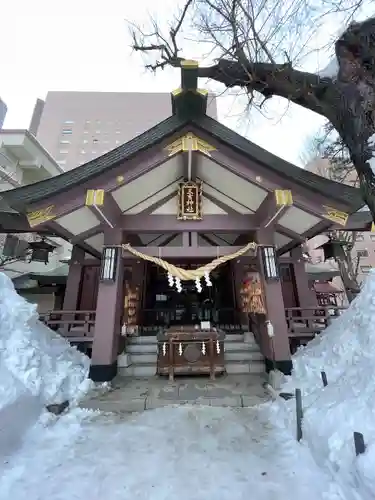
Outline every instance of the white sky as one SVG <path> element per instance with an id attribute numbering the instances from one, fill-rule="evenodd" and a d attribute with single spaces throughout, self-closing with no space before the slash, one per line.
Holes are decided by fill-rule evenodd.
<path id="1" fill-rule="evenodd" d="M 28 128 L 36 98 L 44 98 L 49 90 L 142 91 L 171 91 L 179 86 L 179 71 L 170 69 L 153 74 L 145 72 L 141 57 L 131 52 L 126 19 L 138 22 L 147 22 L 147 13 L 154 10 L 157 3 L 158 19 L 169 18 L 176 4 L 174 0 L 141 0 L 130 2 L 126 0 L 67 0 L 57 3 L 50 0 L 3 0 L 1 7 L 1 26 L 2 48 L 0 62 L 0 95 L 9 108 L 4 128 Z M 240 120 L 241 103 L 229 96 L 219 98 L 219 116 L 221 120 L 263 147 L 292 162 L 300 164 L 300 153 L 306 136 L 315 131 L 322 120 L 315 114 L 296 106 L 291 106 L 287 113 L 283 113 L 285 105 L 280 107 L 280 102 L 276 100 L 272 107 L 275 111 L 275 120 L 257 118 L 255 125 L 253 120 L 244 125 L 244 119 Z M 185 52 L 183 56 L 196 59 L 199 55 Z"/>

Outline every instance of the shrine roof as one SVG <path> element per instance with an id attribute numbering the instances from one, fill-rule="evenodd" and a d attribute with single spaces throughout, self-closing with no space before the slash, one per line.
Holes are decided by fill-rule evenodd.
<path id="1" fill-rule="evenodd" d="M 172 104 L 173 114 L 165 120 L 119 147 L 81 166 L 59 175 L 40 182 L 3 192 L 0 197 L 9 206 L 22 212 L 29 206 L 58 194 L 68 191 L 104 173 L 109 172 L 116 167 L 155 145 L 182 129 L 190 126 L 203 131 L 237 152 L 296 184 L 322 195 L 327 198 L 339 201 L 347 205 L 349 212 L 354 212 L 364 205 L 359 189 L 330 180 L 298 167 L 269 152 L 212 118 L 206 115 L 207 94 L 197 88 L 197 76 L 194 72 L 194 67 L 188 67 L 182 68 L 182 80 L 181 89 L 172 93 Z"/>

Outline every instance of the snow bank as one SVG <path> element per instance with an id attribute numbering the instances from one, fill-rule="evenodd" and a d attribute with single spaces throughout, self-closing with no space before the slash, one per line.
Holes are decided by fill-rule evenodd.
<path id="1" fill-rule="evenodd" d="M 344 484 L 356 491 L 361 491 L 362 498 L 374 498 L 375 486 L 375 308 L 375 270 L 368 277 L 361 292 L 343 315 L 333 321 L 323 334 L 298 351 L 293 359 L 294 370 L 283 388 L 284 391 L 298 387 L 302 389 L 304 412 L 304 438 L 309 444 L 318 463 L 328 466 Z M 354 431 L 363 433 L 367 447 L 365 454 L 359 458 L 355 457 L 353 438 Z M 324 388 L 321 379 L 321 371 L 327 372 L 328 386 Z M 289 421 L 293 411 L 294 403 L 289 402 Z"/>
<path id="2" fill-rule="evenodd" d="M 17 294 L 11 280 L 4 274 L 0 272 L 0 409 L 15 402 L 20 395 L 27 391 L 32 395 L 38 398 L 43 405 L 62 402 L 67 399 L 71 402 L 76 401 L 87 391 L 91 384 L 88 380 L 89 359 L 74 348 L 64 339 L 39 322 L 36 310 L 36 305 L 29 303 Z M 12 378 L 19 382 L 14 384 Z"/>

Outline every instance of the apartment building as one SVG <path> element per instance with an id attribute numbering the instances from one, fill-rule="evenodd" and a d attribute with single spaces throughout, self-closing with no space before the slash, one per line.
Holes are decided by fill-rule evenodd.
<path id="1" fill-rule="evenodd" d="M 39 238 L 33 233 L 13 234 L 8 234 L 3 219 L 0 228 L 0 270 L 9 276 L 16 283 L 23 283 L 19 293 L 32 302 L 37 304 L 40 313 L 55 308 L 55 292 L 41 293 L 46 291 L 35 288 L 35 281 L 28 280 L 28 276 L 32 273 L 39 275 L 47 274 L 62 266 L 62 261 L 70 257 L 71 245 L 60 238 L 49 238 L 48 243 L 52 244 L 55 248 L 49 259 L 48 265 L 42 262 L 30 262 L 26 251 L 29 243 Z M 1 201 L 1 192 L 49 178 L 60 174 L 64 171 L 54 160 L 29 131 L 23 130 L 4 130 L 0 131 L 0 212 L 6 212 L 10 209 Z"/>
<path id="2" fill-rule="evenodd" d="M 143 93 L 129 92 L 125 93 L 111 92 L 76 92 L 54 91 L 48 93 L 44 103 L 38 99 L 30 125 L 30 129 L 41 143 L 63 169 L 69 170 L 89 161 L 117 147 L 142 133 L 172 114 L 170 93 Z M 214 96 L 209 96 L 208 105 L 208 114 L 214 118 L 218 117 L 217 112 L 216 100 Z"/>
<path id="3" fill-rule="evenodd" d="M 0 98 L 0 131 L 3 127 L 3 126 L 7 112 L 7 107 L 4 101 Z"/>
<path id="4" fill-rule="evenodd" d="M 369 272 L 372 267 L 375 267 L 375 233 L 369 232 L 358 232 L 356 235 L 356 239 L 352 253 L 353 264 L 358 267 L 358 282 L 361 283 Z M 330 163 L 328 160 L 318 158 L 306 165 L 305 169 L 325 177 L 332 178 L 332 173 Z M 318 235 L 310 241 L 310 248 L 314 263 L 322 262 L 324 258 L 323 252 L 316 248 L 328 240 L 327 236 L 323 235 Z M 346 176 L 345 183 L 351 185 L 355 185 L 356 181 L 356 172 L 354 171 L 350 175 Z"/>

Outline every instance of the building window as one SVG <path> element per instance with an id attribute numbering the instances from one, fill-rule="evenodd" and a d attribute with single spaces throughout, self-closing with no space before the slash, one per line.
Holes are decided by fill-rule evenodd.
<path id="1" fill-rule="evenodd" d="M 81 154 L 85 154 L 86 152 L 83 148 L 81 151 Z"/>
<path id="2" fill-rule="evenodd" d="M 82 141 L 84 142 L 82 143 L 87 144 L 88 142 L 88 140 L 86 139 Z"/>
<path id="3" fill-rule="evenodd" d="M 60 144 L 70 144 L 71 141 L 69 140 L 60 140 Z"/>
<path id="4" fill-rule="evenodd" d="M 366 249 L 362 249 L 364 250 L 358 250 L 357 253 L 357 257 L 368 257 L 368 250 Z"/>
<path id="5" fill-rule="evenodd" d="M 99 134 L 102 132 L 100 130 L 96 130 L 95 133 Z"/>
<path id="6" fill-rule="evenodd" d="M 84 134 L 87 134 L 89 132 L 86 130 L 84 130 Z"/>
<path id="7" fill-rule="evenodd" d="M 93 143 L 97 143 L 100 141 L 98 139 L 94 138 L 93 141 Z"/>
<path id="8" fill-rule="evenodd" d="M 371 240 L 374 241 L 375 241 L 375 234 L 371 234 L 370 237 Z"/>
<path id="9" fill-rule="evenodd" d="M 62 150 L 64 149 L 58 151 L 60 152 L 58 153 L 63 154 L 68 154 L 69 151 L 67 150 Z"/>
<path id="10" fill-rule="evenodd" d="M 120 141 L 118 140 L 115 141 L 116 144 L 120 144 Z"/>
<path id="11" fill-rule="evenodd" d="M 356 241 L 358 242 L 360 241 L 364 241 L 364 234 L 362 233 L 357 233 L 356 237 Z"/>
<path id="12" fill-rule="evenodd" d="M 66 125 L 74 124 L 74 121 L 70 120 L 65 120 L 64 123 Z"/>
<path id="13" fill-rule="evenodd" d="M 368 274 L 370 272 L 371 268 L 371 266 L 361 266 L 361 272 L 365 274 Z"/>
<path id="14" fill-rule="evenodd" d="M 110 142 L 108 140 L 104 140 L 103 142 L 104 144 L 108 144 Z"/>
<path id="15" fill-rule="evenodd" d="M 72 129 L 70 128 L 63 128 L 62 130 L 62 134 L 65 135 L 71 135 L 72 133 Z"/>
<path id="16" fill-rule="evenodd" d="M 92 154 L 95 155 L 98 153 L 96 151 L 92 151 Z"/>
<path id="17" fill-rule="evenodd" d="M 116 130 L 116 134 L 120 134 L 120 130 Z"/>

